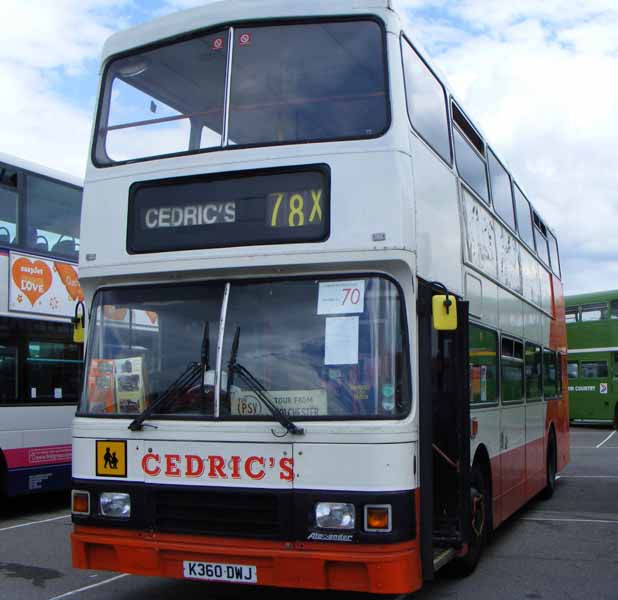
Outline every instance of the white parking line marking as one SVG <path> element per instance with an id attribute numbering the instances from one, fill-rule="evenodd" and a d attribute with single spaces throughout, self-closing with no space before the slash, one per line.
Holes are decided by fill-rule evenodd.
<path id="1" fill-rule="evenodd" d="M 121 574 L 103 581 L 71 591 L 65 593 L 51 598 L 48 600 L 58 600 L 69 597 L 80 592 L 95 588 L 112 582 L 128 576 L 128 574 L 124 573 L 126 574 Z"/>
<path id="2" fill-rule="evenodd" d="M 37 521 L 28 522 L 6 527 L 4 528 L 0 528 L 0 532 L 2 532 L 14 529 L 45 523 L 67 518 L 71 516 L 69 512 L 69 514 Z"/>
<path id="3" fill-rule="evenodd" d="M 618 475 L 571 475 L 573 476 L 565 475 L 560 476 L 565 479 L 618 479 Z"/>
<path id="4" fill-rule="evenodd" d="M 612 431 L 601 443 L 596 446 L 597 449 L 601 447 L 608 441 L 616 434 L 616 430 Z"/>
<path id="5" fill-rule="evenodd" d="M 613 524 L 618 525 L 618 520 L 612 520 L 590 519 L 566 518 L 558 518 L 536 517 L 521 517 L 521 520 L 528 521 L 538 521 L 561 522 L 588 523 L 609 524 Z"/>

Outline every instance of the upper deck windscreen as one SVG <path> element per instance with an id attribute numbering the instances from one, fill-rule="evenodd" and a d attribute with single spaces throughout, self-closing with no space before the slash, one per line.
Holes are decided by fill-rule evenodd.
<path id="1" fill-rule="evenodd" d="M 385 131 L 389 121 L 383 30 L 376 21 L 366 20 L 269 25 L 227 28 L 113 60 L 107 68 L 104 80 L 95 149 L 95 162 L 102 164 L 240 145 L 262 145 L 373 137 Z"/>

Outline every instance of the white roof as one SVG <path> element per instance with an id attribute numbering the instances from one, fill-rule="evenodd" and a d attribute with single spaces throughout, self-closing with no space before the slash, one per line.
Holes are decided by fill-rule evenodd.
<path id="1" fill-rule="evenodd" d="M 102 54 L 103 62 L 109 56 L 157 41 L 195 30 L 236 21 L 252 21 L 275 17 L 284 18 L 362 14 L 393 8 L 393 0 L 219 0 L 200 7 L 184 10 L 112 35 L 105 43 Z"/>
<path id="2" fill-rule="evenodd" d="M 65 182 L 79 187 L 83 187 L 83 180 L 72 175 L 43 166 L 38 164 L 21 158 L 0 152 L 0 163 L 4 163 L 12 166 L 30 171 L 38 174 Z"/>

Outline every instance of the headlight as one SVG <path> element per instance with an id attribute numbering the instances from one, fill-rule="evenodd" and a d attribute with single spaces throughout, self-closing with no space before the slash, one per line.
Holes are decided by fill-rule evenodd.
<path id="1" fill-rule="evenodd" d="M 315 506 L 315 519 L 317 528 L 330 529 L 346 529 L 344 530 L 354 529 L 355 525 L 355 508 L 353 504 L 345 503 L 321 502 Z"/>
<path id="2" fill-rule="evenodd" d="M 104 492 L 100 496 L 100 510 L 102 515 L 107 517 L 124 518 L 129 518 L 131 513 L 131 506 L 130 495 L 125 493 Z"/>

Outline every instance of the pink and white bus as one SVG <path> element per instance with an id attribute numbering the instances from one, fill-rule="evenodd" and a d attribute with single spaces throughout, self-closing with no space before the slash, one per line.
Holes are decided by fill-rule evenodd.
<path id="1" fill-rule="evenodd" d="M 83 298 L 77 275 L 82 188 L 79 179 L 0 153 L 0 493 L 10 496 L 70 487 L 71 444 L 70 427 L 78 397 L 82 368 L 82 346 L 74 343 L 70 318 L 74 315 L 76 303 Z"/>
<path id="2" fill-rule="evenodd" d="M 73 564 L 79 568 L 230 583 L 398 594 L 414 591 L 443 566 L 465 574 L 475 568 L 489 532 L 536 494 L 550 495 L 569 456 L 564 311 L 556 236 L 431 66 L 389 0 L 271 0 L 210 3 L 115 35 L 104 46 L 99 101 L 85 183 L 80 274 L 90 313 L 84 387 L 73 429 Z"/>

